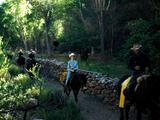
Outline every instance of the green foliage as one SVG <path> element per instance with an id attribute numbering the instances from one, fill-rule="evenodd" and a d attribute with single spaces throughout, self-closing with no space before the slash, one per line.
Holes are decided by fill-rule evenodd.
<path id="1" fill-rule="evenodd" d="M 6 117 L 7 120 L 12 117 L 10 113 L 11 112 L 6 112 L 4 111 L 9 111 L 15 109 L 19 107 L 21 107 L 31 98 L 33 98 L 40 95 L 40 89 L 39 84 L 37 84 L 38 79 L 31 79 L 31 78 L 28 74 L 20 72 L 19 68 L 16 67 L 16 66 L 9 62 L 5 56 L 5 54 L 2 49 L 0 49 L 1 51 L 1 55 L 4 55 L 1 57 L 4 57 L 3 59 L 5 60 L 2 64 L 0 68 L 0 111 L 3 111 L 7 114 L 0 114 L 1 119 Z M 0 47 L 1 48 L 2 48 L 1 46 Z"/>
<path id="2" fill-rule="evenodd" d="M 120 55 L 121 59 L 125 60 L 129 55 L 131 51 L 131 49 L 130 48 L 134 45 L 132 44 L 136 44 L 136 43 L 144 45 L 144 44 L 148 39 L 149 41 L 149 37 L 150 37 L 148 33 L 148 29 L 149 31 L 150 26 L 149 22 L 146 21 L 142 19 L 140 19 L 138 20 L 132 21 L 128 23 L 128 29 L 130 30 L 130 34 L 127 40 L 126 40 L 124 45 L 123 46 L 123 50 L 122 48 L 121 53 Z M 143 47 L 144 49 L 144 46 Z"/>
<path id="3" fill-rule="evenodd" d="M 11 74 L 13 76 L 19 76 L 17 75 L 21 73 L 21 72 L 20 68 L 14 64 L 11 64 L 8 69 L 9 74 Z"/>
<path id="4" fill-rule="evenodd" d="M 13 120 L 14 119 L 12 115 L 8 113 L 4 115 L 0 115 L 0 119 L 3 120 Z"/>
<path id="5" fill-rule="evenodd" d="M 80 115 L 78 110 L 75 104 L 72 102 L 67 103 L 61 91 L 57 91 L 53 89 L 46 88 L 43 84 L 43 79 L 39 78 L 39 74 L 37 72 L 39 71 L 39 67 L 35 66 L 33 69 L 28 71 L 29 72 L 31 76 L 29 76 L 29 74 L 23 72 L 15 65 L 9 62 L 6 58 L 5 54 L 2 49 L 0 49 L 5 61 L 1 62 L 3 63 L 0 68 L 0 115 L 0 119 L 7 120 L 19 119 L 15 117 L 17 116 L 22 118 L 22 115 L 18 116 L 18 111 L 14 109 L 21 109 L 30 98 L 37 98 L 40 108 L 39 110 L 36 110 L 38 115 L 42 118 L 46 119 L 47 120 L 53 119 L 58 120 L 64 119 L 69 120 L 78 120 L 80 119 Z M 12 110 L 15 111 L 17 115 L 13 117 Z M 0 48 L 2 48 L 1 45 Z M 1 112 L 3 112 L 5 113 L 1 113 Z"/>
<path id="6" fill-rule="evenodd" d="M 1 67 L 4 63 L 4 61 L 6 61 L 5 53 L 4 55 L 3 52 L 4 54 L 3 48 L 4 50 L 4 46 L 2 41 L 2 37 L 0 35 L 0 69 Z"/>

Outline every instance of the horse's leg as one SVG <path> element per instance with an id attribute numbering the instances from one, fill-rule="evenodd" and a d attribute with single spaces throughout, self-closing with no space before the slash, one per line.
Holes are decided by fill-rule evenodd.
<path id="1" fill-rule="evenodd" d="M 141 108 L 137 106 L 137 120 L 141 120 L 142 118 Z"/>
<path id="2" fill-rule="evenodd" d="M 158 112 L 158 108 L 156 104 L 152 104 L 151 109 L 150 107 L 151 111 L 151 120 L 159 120 L 158 116 L 159 116 Z"/>
<path id="3" fill-rule="evenodd" d="M 73 89 L 74 99 L 75 97 L 75 102 L 78 103 L 78 98 L 79 88 L 77 89 Z"/>
<path id="4" fill-rule="evenodd" d="M 70 85 L 68 85 L 67 88 L 67 94 L 69 97 L 71 90 Z"/>
<path id="5" fill-rule="evenodd" d="M 69 85 L 65 86 L 64 87 L 64 92 L 68 97 L 70 94 L 70 92 L 71 90 Z"/>
<path id="6" fill-rule="evenodd" d="M 124 120 L 124 109 L 122 108 L 120 108 L 120 120 Z"/>
<path id="7" fill-rule="evenodd" d="M 131 105 L 127 104 L 125 107 L 125 116 L 126 120 L 129 120 L 129 113 Z"/>

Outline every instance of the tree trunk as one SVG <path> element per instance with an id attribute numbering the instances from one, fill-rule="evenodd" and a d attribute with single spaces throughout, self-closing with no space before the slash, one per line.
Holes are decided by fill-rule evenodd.
<path id="1" fill-rule="evenodd" d="M 28 51 L 28 48 L 26 40 L 23 40 L 25 49 L 25 51 Z"/>
<path id="2" fill-rule="evenodd" d="M 91 47 L 91 56 L 95 55 L 94 54 L 94 47 Z"/>
<path id="3" fill-rule="evenodd" d="M 88 31 L 87 21 L 85 20 L 82 10 L 82 4 L 80 0 L 79 1 L 79 11 L 80 17 L 83 23 L 85 30 Z"/>
<path id="4" fill-rule="evenodd" d="M 34 43 L 34 48 L 36 52 L 38 47 L 38 42 L 37 37 L 33 37 Z"/>
<path id="5" fill-rule="evenodd" d="M 111 47 L 110 45 L 111 49 L 110 48 L 111 52 L 110 50 L 111 53 L 111 57 L 113 54 L 113 49 L 114 37 L 114 31 L 113 22 L 112 24 L 111 37 Z M 111 21 L 112 19 L 112 14 L 111 16 Z"/>
<path id="6" fill-rule="evenodd" d="M 104 45 L 105 38 L 104 37 L 104 13 L 102 10 L 101 13 L 99 17 L 99 22 L 100 36 L 100 40 L 101 38 L 100 43 L 101 53 L 104 53 L 105 50 Z"/>
<path id="7" fill-rule="evenodd" d="M 105 44 L 105 37 L 104 32 L 105 34 L 104 25 L 104 15 L 107 10 L 108 12 L 108 10 L 110 6 L 110 1 L 112 0 L 105 1 L 107 0 L 94 0 L 95 10 L 97 14 L 98 18 L 99 25 L 100 37 L 100 43 L 101 53 L 104 53 L 105 49 L 104 42 Z M 107 4 L 105 3 L 108 2 Z"/>
<path id="8" fill-rule="evenodd" d="M 26 52 L 28 49 L 27 42 L 22 32 L 21 34 L 21 38 L 23 42 L 25 50 Z"/>
<path id="9" fill-rule="evenodd" d="M 48 26 L 46 20 L 45 22 L 45 30 L 46 30 L 45 34 L 46 42 L 47 49 L 47 53 L 49 56 L 51 52 L 50 49 L 49 41 L 48 32 Z"/>

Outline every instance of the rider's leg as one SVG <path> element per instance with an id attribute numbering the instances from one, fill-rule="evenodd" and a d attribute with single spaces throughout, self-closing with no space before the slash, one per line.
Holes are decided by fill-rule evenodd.
<path id="1" fill-rule="evenodd" d="M 137 76 L 132 76 L 130 83 L 128 87 L 128 89 L 127 87 L 124 93 L 126 97 L 130 100 L 132 100 L 133 99 L 134 89 L 137 83 Z"/>
<path id="2" fill-rule="evenodd" d="M 135 86 L 136 88 L 137 83 L 137 79 L 141 74 L 141 72 L 137 71 L 132 71 L 132 77 L 130 81 L 130 83 L 127 89 L 126 88 L 124 95 L 125 93 L 125 96 L 131 100 L 133 99 L 134 91 Z"/>
<path id="3" fill-rule="evenodd" d="M 70 70 L 69 72 L 68 70 L 67 75 L 65 82 L 65 84 L 66 86 L 70 78 L 71 74 Z"/>

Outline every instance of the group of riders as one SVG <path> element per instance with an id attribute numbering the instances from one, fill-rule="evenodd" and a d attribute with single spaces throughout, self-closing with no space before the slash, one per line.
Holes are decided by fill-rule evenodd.
<path id="1" fill-rule="evenodd" d="M 142 48 L 142 45 L 138 44 L 134 44 L 132 48 L 131 49 L 131 55 L 129 57 L 128 62 L 128 66 L 131 71 L 131 79 L 127 87 L 124 91 L 124 95 L 129 99 L 132 101 L 134 98 L 134 91 L 137 84 L 137 78 L 145 74 L 149 74 L 150 66 L 150 64 L 148 56 L 143 52 L 141 48 Z M 70 60 L 68 61 L 67 70 L 67 76 L 64 83 L 66 86 L 68 82 L 71 78 L 71 74 L 72 72 L 76 72 L 78 68 L 78 62 L 75 60 L 76 56 L 74 53 L 73 53 L 69 54 L 69 56 Z"/>
<path id="2" fill-rule="evenodd" d="M 32 69 L 37 63 L 37 61 L 35 57 L 36 53 L 32 48 L 29 52 L 28 50 L 28 55 L 27 59 L 24 55 L 24 53 L 22 49 L 19 49 L 18 54 L 18 58 L 16 59 L 16 63 L 22 70 L 23 71 Z"/>
<path id="3" fill-rule="evenodd" d="M 149 71 L 149 67 L 150 65 L 149 60 L 146 54 L 143 53 L 141 49 L 142 47 L 142 46 L 138 44 L 134 44 L 132 48 L 131 49 L 132 53 L 129 58 L 128 63 L 128 65 L 132 72 L 131 73 L 132 78 L 131 79 L 129 84 L 127 88 L 124 92 L 125 96 L 128 96 L 128 98 L 133 99 L 132 93 L 134 92 L 134 89 L 137 83 L 137 78 L 142 75 L 147 71 Z M 35 58 L 36 51 L 35 53 L 35 51 L 31 49 L 28 53 L 28 58 L 29 59 L 25 60 L 24 53 L 22 49 L 21 48 L 18 52 L 18 60 L 17 58 L 16 62 L 20 67 L 24 68 L 24 67 L 28 70 L 34 66 L 37 62 Z M 71 78 L 71 74 L 72 72 L 76 72 L 78 69 L 78 63 L 76 59 L 76 54 L 74 53 L 70 53 L 69 56 L 70 60 L 68 61 L 67 68 L 67 72 L 66 79 L 64 81 L 64 85 L 67 85 L 68 82 Z"/>
<path id="4" fill-rule="evenodd" d="M 131 53 L 128 60 L 128 66 L 131 71 L 130 77 L 129 77 L 121 83 L 120 82 L 122 88 L 123 84 L 124 82 L 128 80 L 127 86 L 124 90 L 121 88 L 121 92 L 123 90 L 123 95 L 121 96 L 124 96 L 131 102 L 129 103 L 133 103 L 135 97 L 134 93 L 137 92 L 134 90 L 136 90 L 139 78 L 140 78 L 145 75 L 149 75 L 150 73 L 150 64 L 148 56 L 142 51 L 142 45 L 138 44 L 134 44 L 130 51 L 131 51 Z M 68 85 L 73 89 L 73 94 L 74 92 L 76 103 L 78 100 L 77 96 L 80 88 L 80 86 L 78 82 L 76 84 L 76 80 L 77 82 L 79 78 L 74 76 L 80 76 L 78 72 L 78 62 L 76 59 L 76 54 L 74 53 L 70 53 L 69 56 L 69 60 L 67 64 L 67 73 L 65 77 L 63 82 L 64 84 L 64 90 L 65 90 L 70 87 Z M 16 63 L 22 68 L 26 70 L 28 70 L 32 68 L 38 63 L 35 58 L 36 53 L 35 51 L 31 49 L 28 53 L 28 57 L 29 58 L 25 59 L 23 50 L 21 48 L 18 52 L 18 58 L 16 59 Z M 120 97 L 119 106 L 122 111 L 123 107 L 124 108 L 123 103 L 125 102 L 121 102 L 121 98 Z M 79 79 L 84 79 L 87 77 L 85 76 L 81 78 Z M 121 117 L 121 120 L 123 120 L 123 117 Z M 121 108 L 120 106 L 121 104 L 122 106 Z M 127 120 L 128 120 L 127 118 L 129 117 L 126 117 Z M 140 120 L 142 119 L 137 119 Z M 73 78 L 75 77 L 75 79 Z M 125 97 L 121 97 L 123 98 Z M 137 115 L 139 116 L 139 114 Z M 137 117 L 139 118 L 141 117 Z M 154 118 L 153 120 L 155 120 Z"/>

